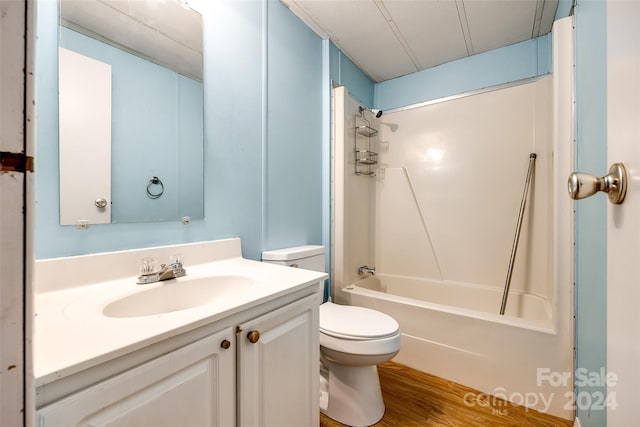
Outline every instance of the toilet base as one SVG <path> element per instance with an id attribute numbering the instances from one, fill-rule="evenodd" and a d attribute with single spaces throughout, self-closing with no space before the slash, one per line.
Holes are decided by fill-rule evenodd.
<path id="1" fill-rule="evenodd" d="M 344 424 L 355 427 L 371 426 L 377 422 L 383 417 L 385 409 L 382 397 L 378 374 L 376 366 L 346 366 L 324 361 L 329 365 L 328 392 L 328 401 L 325 409 L 321 408 L 321 412 L 333 419 Z"/>

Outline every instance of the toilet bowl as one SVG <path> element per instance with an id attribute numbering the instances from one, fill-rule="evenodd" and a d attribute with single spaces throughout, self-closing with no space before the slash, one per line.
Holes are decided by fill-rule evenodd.
<path id="1" fill-rule="evenodd" d="M 390 316 L 367 308 L 341 305 L 328 302 L 320 305 L 320 346 L 321 362 L 324 368 L 324 380 L 320 384 L 325 384 L 327 396 L 321 402 L 321 411 L 331 418 L 349 426 L 368 426 L 374 424 L 382 418 L 385 409 L 376 365 L 388 361 L 400 351 L 401 339 L 398 323 Z"/>
<path id="2" fill-rule="evenodd" d="M 320 410 L 330 418 L 350 426 L 369 426 L 379 421 L 384 414 L 385 409 L 376 365 L 388 361 L 397 354 L 401 346 L 401 337 L 398 323 L 391 317 L 385 314 L 368 308 L 335 304 L 330 301 L 320 305 L 319 313 L 320 371 Z M 311 245 L 262 252 L 262 261 L 288 266 L 320 271 L 324 271 L 324 247 Z"/>

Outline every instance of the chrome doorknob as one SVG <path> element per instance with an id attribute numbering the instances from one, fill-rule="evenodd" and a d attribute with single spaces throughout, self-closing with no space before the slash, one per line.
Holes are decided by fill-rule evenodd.
<path id="1" fill-rule="evenodd" d="M 107 201 L 107 200 L 103 198 L 99 198 L 95 200 L 95 206 L 102 209 L 106 207 L 108 202 Z"/>
<path id="2" fill-rule="evenodd" d="M 626 194 L 628 178 L 626 169 L 622 163 L 615 163 L 610 167 L 608 175 L 600 178 L 590 174 L 577 172 L 572 173 L 569 177 L 568 182 L 568 188 L 569 196 L 575 200 L 586 198 L 591 196 L 599 191 L 608 192 L 609 201 L 614 204 L 621 204 L 624 200 Z"/>

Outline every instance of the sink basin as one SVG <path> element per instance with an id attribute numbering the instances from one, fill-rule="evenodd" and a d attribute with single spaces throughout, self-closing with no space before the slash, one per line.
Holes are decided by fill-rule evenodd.
<path id="1" fill-rule="evenodd" d="M 118 318 L 137 317 L 154 315 L 173 312 L 198 307 L 229 296 L 246 291 L 253 283 L 252 278 L 236 275 L 221 275 L 193 279 L 187 277 L 163 282 L 158 286 L 126 296 L 110 303 L 104 307 L 103 314 L 108 317 Z"/>

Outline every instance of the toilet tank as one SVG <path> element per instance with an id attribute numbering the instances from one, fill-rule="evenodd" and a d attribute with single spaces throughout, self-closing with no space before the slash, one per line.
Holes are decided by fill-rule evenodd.
<path id="1" fill-rule="evenodd" d="M 281 265 L 295 267 L 309 270 L 325 272 L 325 260 L 324 258 L 325 250 L 324 246 L 314 245 L 306 245 L 295 247 L 264 251 L 262 254 L 262 261 Z"/>

